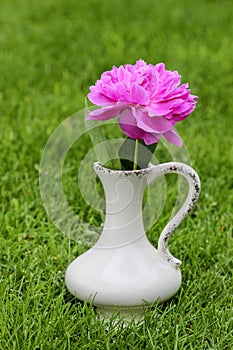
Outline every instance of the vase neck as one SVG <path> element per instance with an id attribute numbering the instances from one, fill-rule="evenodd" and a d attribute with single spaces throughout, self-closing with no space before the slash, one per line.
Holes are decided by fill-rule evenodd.
<path id="1" fill-rule="evenodd" d="M 145 235 L 142 216 L 142 203 L 144 191 L 147 185 L 147 179 L 146 175 L 143 171 L 140 173 L 125 171 L 108 171 L 104 167 L 105 171 L 94 168 L 99 177 L 103 185 L 105 194 L 106 206 L 105 221 L 103 230 L 100 238 L 94 247 L 99 248 L 111 248 L 128 244 L 133 241 L 136 240 Z"/>

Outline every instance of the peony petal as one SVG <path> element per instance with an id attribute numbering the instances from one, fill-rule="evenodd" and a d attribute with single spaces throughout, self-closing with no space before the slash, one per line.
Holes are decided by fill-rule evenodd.
<path id="1" fill-rule="evenodd" d="M 123 66 L 121 65 L 117 70 L 117 77 L 119 82 L 124 81 L 125 75 L 125 70 Z"/>
<path id="2" fill-rule="evenodd" d="M 166 91 L 164 95 L 164 99 L 168 100 L 178 98 L 182 98 L 183 100 L 187 100 L 189 96 L 190 92 L 190 90 L 183 88 L 183 84 L 182 86 L 178 87 L 171 91 L 170 92 Z"/>
<path id="3" fill-rule="evenodd" d="M 106 106 L 102 108 L 97 109 L 91 112 L 87 115 L 86 120 L 107 120 L 115 117 L 121 112 L 124 107 L 125 109 L 125 104 L 119 103 L 115 105 Z"/>
<path id="4" fill-rule="evenodd" d="M 162 134 L 158 134 L 146 132 L 143 130 L 137 127 L 136 122 L 136 120 L 134 116 L 133 110 L 129 108 L 125 108 L 121 113 L 118 119 L 119 121 L 120 126 L 123 132 L 129 137 L 133 139 L 135 139 L 144 140 L 145 144 L 149 145 L 155 143 L 157 143 L 162 136 Z"/>
<path id="5" fill-rule="evenodd" d="M 137 126 L 136 120 L 134 116 L 134 114 L 133 112 L 134 108 L 125 108 L 121 113 L 119 117 L 119 121 L 124 124 L 132 125 L 133 126 Z"/>
<path id="6" fill-rule="evenodd" d="M 149 107 L 150 109 L 149 114 L 150 116 L 156 115 L 161 116 L 165 116 L 171 113 L 174 114 L 174 109 L 184 103 L 184 100 L 182 99 L 175 99 L 173 100 L 155 103 L 150 103 Z"/>
<path id="7" fill-rule="evenodd" d="M 158 71 L 159 75 L 160 74 L 165 71 L 165 64 L 163 63 L 159 63 L 154 66 L 150 64 L 149 65 L 152 69 L 153 70 Z"/>
<path id="8" fill-rule="evenodd" d="M 121 113 L 118 119 L 120 126 L 124 133 L 128 136 L 133 139 L 143 139 L 144 133 L 144 131 L 137 127 L 136 122 L 136 120 L 130 108 L 125 108 Z"/>
<path id="9" fill-rule="evenodd" d="M 92 103 L 97 105 L 100 106 L 107 103 L 111 103 L 112 101 L 113 100 L 104 95 L 100 93 L 96 92 L 92 92 L 87 95 L 88 98 Z"/>
<path id="10" fill-rule="evenodd" d="M 132 102 L 138 104 L 143 105 L 147 105 L 149 103 L 150 99 L 148 92 L 141 86 L 136 84 L 137 83 L 133 83 L 131 86 L 131 92 Z"/>
<path id="11" fill-rule="evenodd" d="M 140 109 L 135 110 L 137 111 L 137 115 L 135 116 L 137 121 L 137 126 L 147 132 L 158 133 L 163 133 L 173 128 L 173 127 L 175 123 L 173 123 L 162 116 L 154 116 L 150 117 L 147 112 L 140 111 L 142 110 Z"/>
<path id="12" fill-rule="evenodd" d="M 145 68 L 147 66 L 146 62 L 142 59 L 140 59 L 136 61 L 135 67 L 136 69 Z"/>
<path id="13" fill-rule="evenodd" d="M 158 143 L 160 139 L 163 136 L 159 134 L 153 134 L 145 132 L 143 139 L 146 145 L 150 145 L 156 143 Z"/>
<path id="14" fill-rule="evenodd" d="M 172 130 L 170 130 L 163 134 L 163 135 L 169 142 L 178 146 L 179 147 L 183 146 L 182 145 L 182 140 L 178 134 L 176 133 L 174 129 Z"/>
<path id="15" fill-rule="evenodd" d="M 190 103 L 186 103 L 186 109 L 182 111 L 175 109 L 172 116 L 172 119 L 177 122 L 177 121 L 181 121 L 187 118 L 193 111 L 195 109 L 196 103 L 192 102 Z"/>

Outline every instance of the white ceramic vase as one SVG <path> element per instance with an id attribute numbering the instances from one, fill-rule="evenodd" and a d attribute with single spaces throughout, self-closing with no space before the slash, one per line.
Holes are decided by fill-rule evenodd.
<path id="1" fill-rule="evenodd" d="M 200 190 L 200 181 L 196 172 L 189 166 L 183 163 L 173 162 L 157 165 L 151 165 L 146 169 L 130 171 L 117 171 L 108 169 L 102 166 L 98 162 L 94 164 L 94 169 L 103 184 L 106 202 L 106 214 L 104 226 L 101 236 L 93 247 L 73 261 L 67 269 L 65 279 L 68 290 L 79 299 L 90 301 L 95 305 L 100 308 L 105 316 L 116 310 L 128 315 L 140 315 L 146 306 L 156 302 L 162 302 L 172 297 L 180 289 L 181 282 L 180 261 L 171 255 L 168 249 L 168 242 L 173 232 L 190 211 L 197 200 Z M 158 243 L 158 249 L 155 249 L 146 237 L 142 217 L 142 201 L 145 187 L 159 176 L 168 173 L 176 173 L 185 177 L 189 184 L 189 192 L 185 202 L 178 212 L 165 227 L 160 236 Z"/>

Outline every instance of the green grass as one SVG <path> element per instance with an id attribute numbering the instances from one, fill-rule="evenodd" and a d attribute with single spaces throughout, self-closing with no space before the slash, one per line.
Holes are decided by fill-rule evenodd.
<path id="1" fill-rule="evenodd" d="M 183 0 L 143 0 L 82 1 L 70 0 L 1 0 L 0 9 L 0 150 L 1 196 L 0 219 L 1 238 L 0 251 L 0 297 L 0 350 L 65 349 L 199 349 L 230 350 L 233 346 L 233 290 L 232 286 L 233 226 L 233 157 L 232 130 L 233 94 L 232 65 L 233 9 L 231 1 Z M 64 272 L 69 263 L 87 248 L 85 244 L 69 241 L 67 236 L 59 232 L 48 217 L 41 202 L 38 177 L 41 155 L 51 133 L 66 118 L 84 107 L 84 100 L 89 88 L 104 70 L 109 69 L 114 65 L 133 63 L 140 57 L 151 63 L 165 62 L 168 69 L 177 70 L 183 75 L 183 82 L 188 81 L 193 92 L 199 96 L 198 107 L 191 117 L 177 127 L 188 149 L 194 167 L 200 175 L 202 183 L 202 193 L 195 210 L 185 221 L 171 240 L 171 252 L 184 262 L 181 267 L 183 279 L 182 287 L 176 296 L 166 303 L 151 308 L 146 314 L 144 324 L 123 327 L 121 321 L 116 327 L 112 319 L 106 327 L 96 316 L 93 307 L 74 300 L 66 289 L 64 282 Z M 81 160 L 91 146 L 87 136 L 82 143 L 74 145 L 65 163 L 64 188 L 71 206 L 83 219 L 100 224 L 104 218 L 89 208 L 77 195 L 77 170 Z M 158 236 L 169 217 L 172 204 L 168 199 L 162 216 L 148 234 L 155 246 Z M 169 186 L 168 193 L 174 198 L 174 191 Z"/>

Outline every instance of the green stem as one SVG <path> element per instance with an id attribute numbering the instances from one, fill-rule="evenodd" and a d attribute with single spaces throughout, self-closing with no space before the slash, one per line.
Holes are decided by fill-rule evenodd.
<path id="1" fill-rule="evenodd" d="M 138 139 L 136 139 L 135 144 L 134 159 L 133 170 L 136 170 L 137 169 L 138 155 Z"/>

